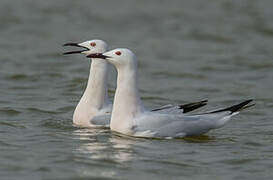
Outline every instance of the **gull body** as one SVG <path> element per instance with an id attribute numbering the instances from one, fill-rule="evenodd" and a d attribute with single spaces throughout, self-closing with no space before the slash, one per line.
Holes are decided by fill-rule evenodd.
<path id="1" fill-rule="evenodd" d="M 98 55 L 91 54 L 87 56 L 93 58 L 100 57 L 105 59 L 116 67 L 118 73 L 117 82 L 117 87 L 115 95 L 110 125 L 111 130 L 130 136 L 143 137 L 149 137 L 170 138 L 204 134 L 210 130 L 222 127 L 229 121 L 232 116 L 238 114 L 240 110 L 249 107 L 247 104 L 252 100 L 245 101 L 239 104 L 223 109 L 195 115 L 188 115 L 180 113 L 174 113 L 170 111 L 150 111 L 145 109 L 140 99 L 137 81 L 137 63 L 136 56 L 128 49 L 117 49 Z"/>

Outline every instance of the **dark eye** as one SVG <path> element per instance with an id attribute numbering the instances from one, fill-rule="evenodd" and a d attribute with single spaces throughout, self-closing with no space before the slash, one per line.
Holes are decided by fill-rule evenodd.
<path id="1" fill-rule="evenodd" d="M 95 42 L 91 42 L 90 44 L 93 48 L 94 46 L 95 48 L 96 44 Z"/>
<path id="2" fill-rule="evenodd" d="M 119 56 L 122 54 L 120 51 L 116 51 L 115 54 Z"/>

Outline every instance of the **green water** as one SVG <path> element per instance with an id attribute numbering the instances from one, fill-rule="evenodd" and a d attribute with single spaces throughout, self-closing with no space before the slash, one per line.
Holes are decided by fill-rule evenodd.
<path id="1" fill-rule="evenodd" d="M 124 1 L 26 0 L 15 1 L 1 0 L 0 5 L 0 133 L 0 180 L 22 179 L 64 179 L 191 179 L 209 180 L 214 179 L 273 179 L 273 91 L 273 0 L 256 0 L 210 0 L 174 1 L 152 0 Z M 92 39 L 102 39 L 110 44 L 110 48 L 125 47 L 132 49 L 137 55 L 139 62 L 139 75 L 140 93 L 146 106 L 150 108 L 169 103 L 183 103 L 205 99 L 209 99 L 209 104 L 204 110 L 232 105 L 246 99 L 254 98 L 256 106 L 243 112 L 222 128 L 200 137 L 170 140 L 156 140 L 120 137 L 106 129 L 88 129 L 73 127 L 72 122 L 73 111 L 85 88 L 89 71 L 90 61 L 79 55 L 65 57 L 61 55 L 64 50 L 62 44 L 69 42 L 79 42 Z M 116 71 L 111 67 L 109 86 L 112 98 L 115 88 Z"/>

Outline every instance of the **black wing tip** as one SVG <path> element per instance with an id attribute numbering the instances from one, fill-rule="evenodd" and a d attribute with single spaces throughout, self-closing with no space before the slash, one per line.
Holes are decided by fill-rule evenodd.
<path id="1" fill-rule="evenodd" d="M 253 104 L 251 104 L 244 106 L 241 110 L 249 108 L 256 105 L 254 102 Z"/>
<path id="2" fill-rule="evenodd" d="M 231 114 L 235 112 L 237 112 L 252 106 L 254 105 L 256 104 L 254 104 L 250 106 L 251 105 L 247 105 L 254 100 L 253 99 L 249 99 L 249 100 L 244 101 L 236 105 L 229 107 L 229 108 L 231 112 Z"/>
<path id="3" fill-rule="evenodd" d="M 203 101 L 191 103 L 179 105 L 179 109 L 183 109 L 183 113 L 185 113 L 190 112 L 194 110 L 202 107 L 206 105 L 207 105 L 208 100 L 203 100 Z"/>
<path id="4" fill-rule="evenodd" d="M 62 45 L 63 47 L 68 46 L 69 46 L 73 43 L 66 43 Z"/>
<path id="5" fill-rule="evenodd" d="M 209 114 L 222 112 L 226 111 L 230 111 L 230 114 L 232 114 L 236 112 L 238 112 L 244 109 L 251 107 L 255 105 L 255 103 L 251 104 L 248 104 L 253 101 L 253 99 L 249 99 L 249 100 L 244 101 L 238 104 L 231 106 L 227 108 L 222 109 L 210 112 L 209 113 Z"/>
<path id="6" fill-rule="evenodd" d="M 63 55 L 67 55 L 74 54 L 69 52 L 65 52 L 61 54 Z"/>

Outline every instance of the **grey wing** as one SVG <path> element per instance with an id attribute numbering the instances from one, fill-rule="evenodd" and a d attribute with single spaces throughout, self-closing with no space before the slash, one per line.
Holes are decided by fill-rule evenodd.
<path id="1" fill-rule="evenodd" d="M 207 100 L 203 100 L 203 101 L 196 102 L 185 104 L 177 105 L 173 105 L 171 104 L 165 105 L 156 109 L 151 110 L 151 111 L 155 111 L 159 113 L 165 113 L 178 114 L 190 112 L 206 105 L 207 104 Z"/>
<path id="2" fill-rule="evenodd" d="M 159 113 L 167 113 L 176 114 L 180 114 L 184 112 L 185 111 L 178 106 L 179 105 L 175 105 L 167 104 L 169 105 L 165 105 L 156 109 L 151 110 L 151 111 L 155 111 Z"/>
<path id="3" fill-rule="evenodd" d="M 106 114 L 108 115 L 102 115 L 96 116 L 91 120 L 90 121 L 91 124 L 93 124 L 97 126 L 104 126 L 108 127 L 110 124 L 111 114 Z"/>
<path id="4" fill-rule="evenodd" d="M 149 115 L 138 120 L 138 125 L 136 128 L 137 131 L 139 136 L 144 135 L 150 134 L 151 136 L 158 137 L 182 137 L 192 135 L 198 135 L 203 134 L 207 132 L 211 129 L 212 129 L 214 125 L 213 126 L 214 122 L 209 118 L 206 118 L 198 116 L 191 116 L 175 115 L 171 115 L 158 113 L 157 115 L 154 114 L 150 116 Z"/>
<path id="5" fill-rule="evenodd" d="M 110 125 L 111 114 L 112 110 L 112 105 L 113 107 L 112 103 L 110 104 L 109 104 L 100 111 L 100 115 L 95 116 L 91 121 L 90 119 L 90 123 L 97 126 L 104 126 L 109 127 Z"/>

